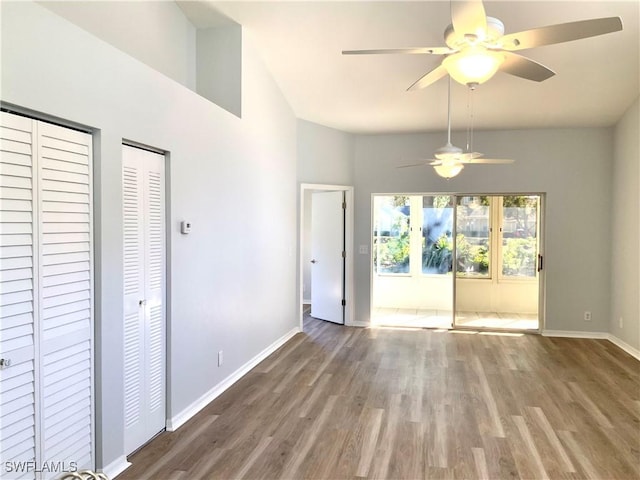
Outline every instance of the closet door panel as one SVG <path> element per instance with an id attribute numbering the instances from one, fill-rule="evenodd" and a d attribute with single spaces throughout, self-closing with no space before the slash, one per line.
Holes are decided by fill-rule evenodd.
<path id="1" fill-rule="evenodd" d="M 144 173 L 137 159 L 138 149 L 123 145 L 123 176 L 124 270 L 123 274 L 124 286 L 124 402 L 125 452 L 129 453 L 134 450 L 144 441 L 146 428 L 144 396 L 146 377 L 143 367 L 144 341 L 144 304 L 145 296 L 144 285 L 145 281 L 144 270 L 144 227 L 143 206 L 144 188 L 143 177 Z"/>
<path id="2" fill-rule="evenodd" d="M 42 425 L 42 462 L 77 462 L 79 468 L 91 468 L 93 464 L 92 371 L 92 253 L 91 234 L 92 230 L 91 207 L 91 135 L 48 124 L 39 124 L 39 151 L 41 159 L 39 171 L 41 198 L 38 213 L 41 225 L 40 252 L 39 258 L 42 282 L 39 295 L 41 325 Z"/>
<path id="3" fill-rule="evenodd" d="M 165 308 L 164 302 L 165 292 L 165 240 L 164 157 L 158 154 L 142 151 L 147 167 L 147 175 L 145 181 L 145 243 L 147 247 L 145 251 L 145 261 L 147 273 L 146 289 L 147 309 L 147 342 L 148 404 L 149 430 L 153 432 L 161 431 L 165 424 Z"/>
<path id="4" fill-rule="evenodd" d="M 2 478 L 34 478 L 34 473 L 27 471 L 6 472 L 5 467 L 19 461 L 36 461 L 36 347 L 34 283 L 37 273 L 34 263 L 34 237 L 37 233 L 32 211 L 35 200 L 34 183 L 34 121 L 2 112 L 0 116 L 0 329 L 0 357 L 11 362 L 9 366 L 0 369 L 0 461 Z"/>

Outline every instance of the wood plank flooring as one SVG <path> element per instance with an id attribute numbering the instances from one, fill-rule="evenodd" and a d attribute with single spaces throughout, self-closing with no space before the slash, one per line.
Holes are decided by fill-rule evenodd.
<path id="1" fill-rule="evenodd" d="M 349 479 L 366 478 L 389 479 L 505 479 L 509 478 L 598 479 L 640 479 L 640 363 L 605 340 L 547 338 L 534 335 L 490 335 L 416 329 L 409 330 L 349 328 L 307 318 L 304 331 L 270 356 L 176 432 L 162 434 L 128 459 L 134 464 L 117 479 Z"/>

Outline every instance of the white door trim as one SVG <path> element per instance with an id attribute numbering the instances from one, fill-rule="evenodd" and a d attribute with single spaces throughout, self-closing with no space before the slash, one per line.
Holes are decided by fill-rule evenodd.
<path id="1" fill-rule="evenodd" d="M 354 186 L 322 184 L 316 184 L 300 183 L 299 210 L 298 257 L 299 270 L 298 275 L 298 313 L 300 325 L 300 331 L 303 331 L 303 293 L 304 239 L 305 203 L 304 205 L 305 192 L 310 191 L 344 191 L 346 204 L 345 215 L 345 249 L 346 253 L 345 268 L 345 326 L 351 326 L 355 325 L 354 314 L 355 299 L 354 292 L 354 251 L 353 247 L 354 229 Z"/>

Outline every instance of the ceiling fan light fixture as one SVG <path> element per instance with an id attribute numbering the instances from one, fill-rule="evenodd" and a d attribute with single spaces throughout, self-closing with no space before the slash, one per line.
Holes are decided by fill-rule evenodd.
<path id="1" fill-rule="evenodd" d="M 465 165 L 458 163 L 446 163 L 439 165 L 434 165 L 433 167 L 437 174 L 441 177 L 446 179 L 450 179 L 456 176 L 461 172 Z"/>
<path id="2" fill-rule="evenodd" d="M 454 80 L 464 85 L 475 84 L 481 84 L 492 78 L 504 61 L 505 56 L 499 52 L 489 50 L 481 46 L 471 46 L 447 57 L 443 61 L 443 65 Z"/>

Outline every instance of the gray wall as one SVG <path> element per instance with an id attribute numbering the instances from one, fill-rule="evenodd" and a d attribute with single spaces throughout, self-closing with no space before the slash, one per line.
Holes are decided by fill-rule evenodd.
<path id="1" fill-rule="evenodd" d="M 399 165 L 417 163 L 420 159 L 431 158 L 434 150 L 445 143 L 445 134 L 428 134 L 355 136 L 355 164 L 356 222 L 355 245 L 369 245 L 371 240 L 371 194 L 399 192 L 465 192 L 474 193 L 541 192 L 547 194 L 545 254 L 546 262 L 546 330 L 604 331 L 609 329 L 610 259 L 611 164 L 613 160 L 613 131 L 606 128 L 584 128 L 475 132 L 475 150 L 485 153 L 487 157 L 516 159 L 513 165 L 468 166 L 458 177 L 448 181 L 438 177 L 430 167 L 395 169 Z M 356 291 L 356 321 L 368 321 L 370 298 L 370 255 L 357 255 L 355 269 Z M 453 144 L 464 145 L 463 135 L 454 132 Z M 592 312 L 593 320 L 585 323 L 582 315 L 586 309 Z"/>
<path id="2" fill-rule="evenodd" d="M 331 184 L 336 185 L 352 185 L 354 177 L 353 164 L 354 144 L 353 135 L 344 132 L 303 120 L 297 120 L 297 127 L 298 136 L 297 143 L 297 165 L 298 171 L 297 176 L 299 183 Z"/>
<path id="3" fill-rule="evenodd" d="M 613 168 L 611 228 L 611 319 L 610 332 L 620 339 L 636 349 L 640 349 L 640 235 L 639 231 L 640 217 L 640 152 L 639 135 L 640 101 L 636 100 L 616 126 L 615 131 L 615 151 Z M 619 319 L 623 318 L 623 326 L 621 329 Z"/>
<path id="4" fill-rule="evenodd" d="M 296 119 L 251 44 L 243 43 L 243 119 L 237 118 L 174 81 L 84 31 L 41 6 L 30 2 L 2 2 L 2 101 L 97 129 L 95 150 L 96 308 L 98 466 L 108 465 L 123 455 L 122 263 L 121 142 L 126 138 L 170 152 L 168 201 L 170 237 L 169 350 L 168 367 L 171 391 L 168 416 L 176 416 L 266 347 L 298 326 L 295 309 L 296 167 Z M 179 221 L 190 220 L 194 228 L 189 236 L 179 234 Z M 217 351 L 224 350 L 225 366 L 216 367 Z"/>
<path id="5" fill-rule="evenodd" d="M 353 135 L 304 120 L 297 120 L 297 177 L 299 183 L 339 185 L 352 186 L 354 178 L 353 171 L 354 140 Z M 303 300 L 309 300 L 311 296 L 311 271 L 310 267 L 311 253 L 311 226 L 312 192 L 307 190 L 304 203 L 305 211 L 303 216 L 304 222 L 302 229 L 302 244 L 297 247 L 303 250 Z"/>
<path id="6" fill-rule="evenodd" d="M 241 101 L 242 91 L 242 27 L 237 24 L 198 30 L 196 37 L 196 89 L 197 93 L 210 100 L 238 117 L 242 117 Z"/>
<path id="7" fill-rule="evenodd" d="M 128 0 L 118 1 L 116 6 L 113 1 L 54 1 L 46 0 L 39 3 L 103 40 L 193 90 L 196 88 L 196 29 L 188 20 L 174 1 L 144 1 Z"/>

